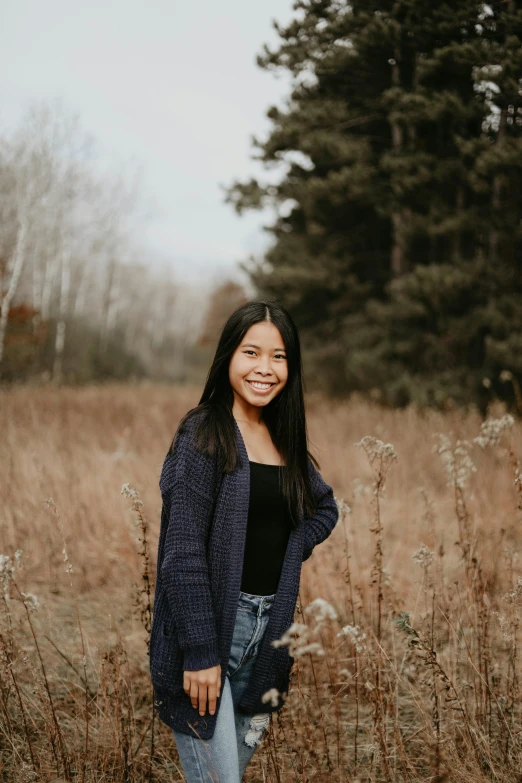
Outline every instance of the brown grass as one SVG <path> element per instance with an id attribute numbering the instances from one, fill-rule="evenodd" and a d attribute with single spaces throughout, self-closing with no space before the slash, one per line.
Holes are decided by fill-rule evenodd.
<path id="1" fill-rule="evenodd" d="M 502 435 L 499 444 L 482 449 L 473 442 L 482 424 L 478 414 L 386 411 L 360 401 L 334 405 L 314 395 L 307 400 L 310 439 L 325 478 L 347 505 L 333 534 L 304 565 L 296 623 L 296 660 L 288 699 L 247 771 L 247 781 L 521 781 L 522 763 L 519 628 L 522 485 L 519 480 L 522 431 L 519 423 Z M 153 583 L 160 513 L 159 472 L 178 419 L 197 402 L 199 390 L 143 384 L 80 389 L 22 388 L 0 391 L 0 415 L 3 437 L 0 443 L 0 553 L 13 559 L 21 549 L 20 564 L 0 584 L 0 779 L 11 781 L 48 781 L 58 778 L 86 781 L 175 781 L 183 779 L 171 731 L 153 718 L 147 652 L 150 618 L 144 573 Z M 437 433 L 470 442 L 469 454 L 477 469 L 462 486 L 448 481 L 441 455 L 433 452 Z M 383 462 L 377 450 L 372 466 L 365 449 L 354 445 L 368 434 L 394 446 L 399 459 Z M 315 641 L 324 652 L 299 653 L 299 645 Z M 335 614 L 320 621 L 321 601 L 329 602 Z M 120 493 L 127 482 L 144 506 Z M 31 600 L 29 592 L 38 597 L 39 611 L 31 611 Z"/>

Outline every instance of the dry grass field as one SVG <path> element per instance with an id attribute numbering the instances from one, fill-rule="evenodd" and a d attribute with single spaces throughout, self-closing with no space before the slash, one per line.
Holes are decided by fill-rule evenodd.
<path id="1" fill-rule="evenodd" d="M 384 411 L 365 402 L 334 403 L 310 396 L 307 400 L 310 440 L 324 478 L 332 485 L 342 513 L 335 531 L 303 566 L 300 597 L 290 641 L 296 659 L 287 704 L 275 717 L 246 774 L 247 781 L 439 781 L 522 781 L 522 726 L 519 610 L 522 599 L 522 427 L 493 406 L 486 428 L 478 414 Z M 147 384 L 80 389 L 20 388 L 0 391 L 0 781 L 183 781 L 171 732 L 153 716 L 147 649 L 150 616 L 146 587 L 153 586 L 161 501 L 158 484 L 161 465 L 179 418 L 197 402 L 199 391 Z M 121 490 L 128 483 L 143 505 Z"/>

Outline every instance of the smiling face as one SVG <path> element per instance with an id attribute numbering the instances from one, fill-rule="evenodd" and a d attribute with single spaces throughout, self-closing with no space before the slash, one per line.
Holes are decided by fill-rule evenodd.
<path id="1" fill-rule="evenodd" d="M 278 329 L 272 322 L 264 321 L 255 324 L 249 328 L 240 344 L 232 355 L 229 366 L 229 378 L 234 394 L 234 408 L 247 416 L 252 414 L 252 407 L 259 408 L 265 406 L 281 392 L 285 385 L 288 377 L 288 369 L 284 342 Z"/>

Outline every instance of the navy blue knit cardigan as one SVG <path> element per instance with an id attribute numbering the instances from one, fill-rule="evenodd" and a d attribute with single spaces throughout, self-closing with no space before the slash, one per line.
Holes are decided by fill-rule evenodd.
<path id="1" fill-rule="evenodd" d="M 226 676 L 240 591 L 249 503 L 250 471 L 247 451 L 237 421 L 235 427 L 241 463 L 233 473 L 220 473 L 216 458 L 198 452 L 195 445 L 196 414 L 189 418 L 184 431 L 178 435 L 174 453 L 166 456 L 159 481 L 162 497 L 162 505 L 153 618 L 150 642 L 150 669 L 158 715 L 172 729 L 207 740 L 213 736 L 222 696 L 217 701 L 215 714 L 201 716 L 183 689 L 183 671 L 205 669 L 221 663 L 222 672 L 221 695 Z M 312 518 L 300 518 L 297 528 L 291 531 L 277 591 L 249 685 L 237 708 L 245 714 L 268 713 L 280 710 L 287 695 L 293 659 L 286 646 L 273 647 L 271 642 L 281 637 L 293 623 L 299 588 L 302 562 L 310 556 L 314 547 L 330 535 L 338 519 L 338 509 L 331 489 L 309 459 L 309 468 L 317 509 Z M 282 694 L 277 705 L 261 701 L 262 694 L 274 687 Z"/>

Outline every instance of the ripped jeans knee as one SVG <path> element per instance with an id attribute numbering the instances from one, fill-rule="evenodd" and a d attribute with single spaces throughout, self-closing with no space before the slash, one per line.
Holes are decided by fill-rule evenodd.
<path id="1" fill-rule="evenodd" d="M 270 713 L 265 714 L 263 713 L 252 716 L 249 727 L 244 739 L 245 744 L 250 747 L 254 747 L 256 744 L 260 744 L 264 731 L 268 728 L 270 721 Z"/>

